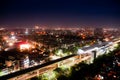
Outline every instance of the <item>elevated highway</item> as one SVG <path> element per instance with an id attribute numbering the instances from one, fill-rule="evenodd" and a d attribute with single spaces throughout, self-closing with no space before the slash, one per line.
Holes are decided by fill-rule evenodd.
<path id="1" fill-rule="evenodd" d="M 89 61 L 91 58 L 91 56 L 87 54 L 83 56 L 74 54 L 74 55 L 67 56 L 59 59 L 48 62 L 43 64 L 32 67 L 19 71 L 6 75 L 0 77 L 0 80 L 5 80 L 3 79 L 7 80 L 5 79 L 12 80 L 23 80 L 21 79 L 25 80 L 39 75 L 49 71 L 52 70 L 57 69 L 55 68 L 59 67 L 63 65 L 67 65 L 72 66 L 75 64 L 77 64 L 81 62 L 82 61 L 86 61 L 84 60 Z"/>

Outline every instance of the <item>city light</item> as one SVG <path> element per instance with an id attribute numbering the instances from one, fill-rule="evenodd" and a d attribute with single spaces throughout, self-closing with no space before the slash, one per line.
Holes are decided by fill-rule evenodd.
<path id="1" fill-rule="evenodd" d="M 8 36 L 3 36 L 3 40 L 7 40 L 8 38 Z"/>
<path id="2" fill-rule="evenodd" d="M 13 40 L 17 38 L 14 36 L 12 36 L 11 39 L 13 39 Z"/>
<path id="3" fill-rule="evenodd" d="M 89 33 L 92 32 L 94 33 L 94 31 L 90 30 L 87 31 L 86 29 L 82 30 L 77 29 L 73 31 L 73 29 L 68 30 L 61 28 L 51 30 L 45 29 L 43 30 L 42 28 L 36 27 L 36 30 L 35 28 L 31 29 L 26 28 L 20 31 L 15 31 L 16 29 L 14 31 L 15 34 L 13 34 L 11 35 L 10 33 L 1 37 L 0 52 L 1 53 L 0 58 L 5 62 L 1 62 L 0 64 L 1 68 L 0 75 L 8 75 L 14 72 L 25 70 L 25 74 L 18 78 L 15 77 L 16 80 L 20 80 L 25 77 L 28 78 L 30 78 L 43 74 L 42 78 L 49 79 L 53 80 L 53 78 L 57 78 L 56 76 L 60 77 L 59 76 L 59 72 L 61 75 L 61 73 L 68 77 L 70 73 L 69 67 L 71 67 L 82 62 L 82 61 L 88 63 L 86 64 L 90 64 L 94 62 L 92 61 L 99 56 L 100 56 L 110 53 L 106 51 L 110 51 L 110 52 L 114 50 L 119 46 L 120 38 L 114 39 L 110 39 L 111 41 L 107 40 L 110 38 L 108 37 L 101 37 L 97 36 L 99 32 L 96 32 L 96 34 L 91 34 Z M 53 71 L 57 69 L 55 68 L 61 68 L 61 70 L 62 71 L 54 72 L 58 74 L 52 75 L 49 78 L 49 73 L 47 73 L 45 72 Z M 29 72 L 26 71 L 26 69 L 33 68 L 33 67 L 37 68 L 34 70 L 34 69 Z M 51 63 L 46 66 L 44 66 L 44 65 L 48 63 L 50 62 Z M 39 67 L 39 68 L 36 66 L 41 66 L 43 65 L 43 68 Z M 50 74 L 54 74 L 52 73 L 50 73 Z M 8 70 L 3 70 L 6 69 Z M 106 42 L 105 40 L 106 38 Z"/>
<path id="4" fill-rule="evenodd" d="M 35 29 L 39 29 L 39 26 L 35 26 Z"/>
<path id="5" fill-rule="evenodd" d="M 51 56 L 50 57 L 51 60 L 55 60 L 61 58 L 61 57 L 53 55 Z"/>
<path id="6" fill-rule="evenodd" d="M 30 49 L 31 45 L 29 44 L 21 44 L 20 46 L 20 50 Z"/>
<path id="7" fill-rule="evenodd" d="M 15 44 L 13 43 L 8 43 L 9 46 L 13 46 Z"/>
<path id="8" fill-rule="evenodd" d="M 103 40 L 108 41 L 109 41 L 109 38 L 106 38 Z"/>
<path id="9" fill-rule="evenodd" d="M 79 54 L 84 54 L 84 51 L 80 49 L 78 49 L 77 54 L 78 54 L 81 55 Z"/>

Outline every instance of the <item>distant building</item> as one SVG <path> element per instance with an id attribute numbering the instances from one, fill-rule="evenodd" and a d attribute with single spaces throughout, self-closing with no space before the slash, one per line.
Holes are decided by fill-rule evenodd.
<path id="1" fill-rule="evenodd" d="M 94 31 L 94 36 L 98 39 L 102 39 L 103 37 L 103 28 L 95 28 Z"/>

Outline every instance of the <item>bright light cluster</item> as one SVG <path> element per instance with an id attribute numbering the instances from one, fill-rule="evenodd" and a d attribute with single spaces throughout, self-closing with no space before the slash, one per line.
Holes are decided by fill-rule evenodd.
<path id="1" fill-rule="evenodd" d="M 20 50 L 30 49 L 31 45 L 29 44 L 21 44 L 20 46 Z"/>

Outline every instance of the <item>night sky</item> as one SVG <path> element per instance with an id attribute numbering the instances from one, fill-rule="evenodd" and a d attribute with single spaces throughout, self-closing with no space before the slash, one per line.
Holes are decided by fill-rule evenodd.
<path id="1" fill-rule="evenodd" d="M 0 0 L 0 26 L 15 27 L 32 27 L 35 25 L 57 25 L 76 26 L 92 26 L 96 27 L 101 26 L 118 26 L 119 28 L 120 22 L 120 4 L 119 0 Z"/>

